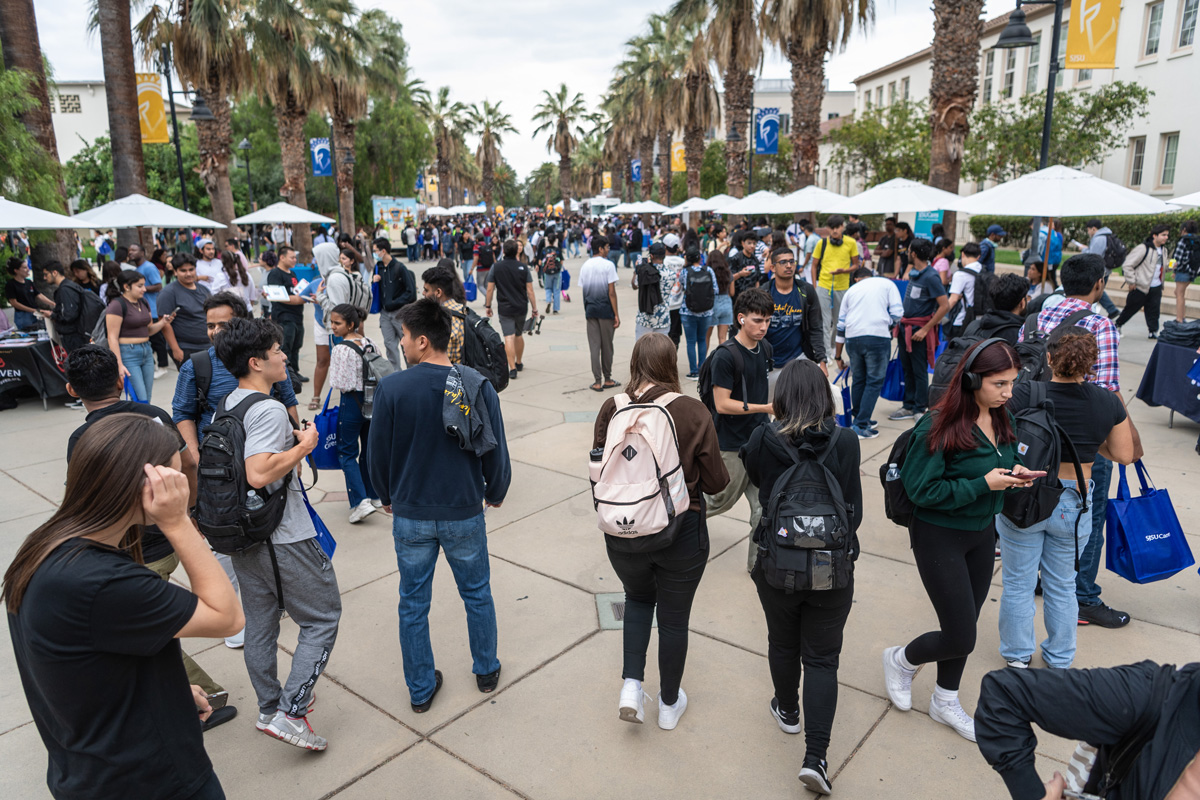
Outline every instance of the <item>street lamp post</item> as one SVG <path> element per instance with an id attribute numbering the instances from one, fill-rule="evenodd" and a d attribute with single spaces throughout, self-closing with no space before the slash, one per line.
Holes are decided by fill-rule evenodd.
<path id="1" fill-rule="evenodd" d="M 253 193 L 249 153 L 251 145 L 247 136 L 237 145 L 237 149 L 244 155 L 242 157 L 245 165 L 247 177 L 249 206 L 252 213 L 255 209 Z M 258 250 L 257 227 L 256 223 L 252 223 L 252 230 L 251 248 L 253 256 L 257 260 L 258 258 Z"/>
<path id="2" fill-rule="evenodd" d="M 169 45 L 163 44 L 160 50 L 161 67 L 167 81 L 167 94 L 169 102 L 173 131 L 174 146 L 176 154 L 178 174 L 180 183 L 183 211 L 190 211 L 181 151 L 181 145 L 174 98 L 176 94 L 189 94 L 186 90 L 177 91 L 173 90 L 171 59 Z M 191 119 L 195 122 L 213 121 L 215 117 L 202 98 L 198 96 L 194 101 Z"/>

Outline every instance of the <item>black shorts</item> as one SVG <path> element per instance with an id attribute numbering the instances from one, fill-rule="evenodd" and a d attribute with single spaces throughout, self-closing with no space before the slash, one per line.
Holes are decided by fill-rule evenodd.
<path id="1" fill-rule="evenodd" d="M 526 314 L 513 317 L 501 315 L 499 317 L 502 334 L 504 336 L 515 336 L 519 337 L 523 335 L 524 329 L 526 322 Z"/>

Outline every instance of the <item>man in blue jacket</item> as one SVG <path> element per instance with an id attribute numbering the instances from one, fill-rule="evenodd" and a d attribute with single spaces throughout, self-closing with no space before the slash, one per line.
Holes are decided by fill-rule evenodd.
<path id="1" fill-rule="evenodd" d="M 504 500 L 512 477 L 498 396 L 488 381 L 476 381 L 471 368 L 451 363 L 447 351 L 451 334 L 451 316 L 436 300 L 420 299 L 400 309 L 401 345 L 410 368 L 385 377 L 376 391 L 368 448 L 371 479 L 386 510 L 393 513 L 393 533 L 400 576 L 399 633 L 404 672 L 413 712 L 425 713 L 442 685 L 443 675 L 435 666 L 428 625 L 434 571 L 439 550 L 444 550 L 466 609 L 470 646 L 478 690 L 488 694 L 496 689 L 500 677 L 495 610 L 491 592 L 484 505 L 498 507 Z M 448 382 L 454 386 L 477 385 L 473 413 L 486 415 L 496 445 L 487 450 L 476 442 L 464 449 L 457 434 L 447 433 L 445 404 L 454 396 L 459 402 L 470 402 L 469 395 L 448 393 Z"/>

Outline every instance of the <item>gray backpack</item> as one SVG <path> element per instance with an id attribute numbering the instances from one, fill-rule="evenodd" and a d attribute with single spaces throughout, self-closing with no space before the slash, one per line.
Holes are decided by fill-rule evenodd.
<path id="1" fill-rule="evenodd" d="M 377 351 L 373 346 L 369 345 L 365 348 L 350 341 L 341 342 L 356 352 L 362 360 L 363 366 L 363 398 L 361 406 L 363 418 L 372 419 L 374 394 L 383 378 L 393 373 L 394 369 L 390 362 Z"/>

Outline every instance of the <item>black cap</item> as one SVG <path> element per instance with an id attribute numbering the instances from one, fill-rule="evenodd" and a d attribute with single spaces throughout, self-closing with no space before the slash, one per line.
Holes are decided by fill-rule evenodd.
<path id="1" fill-rule="evenodd" d="M 665 257 L 666 253 L 666 247 L 660 242 L 654 242 L 649 246 L 648 251 L 649 255 L 653 257 Z"/>

